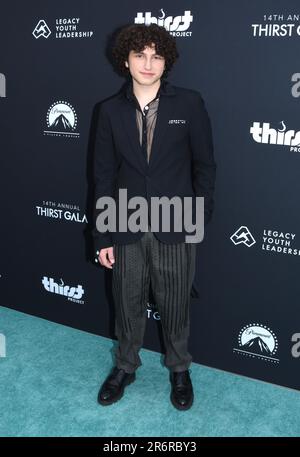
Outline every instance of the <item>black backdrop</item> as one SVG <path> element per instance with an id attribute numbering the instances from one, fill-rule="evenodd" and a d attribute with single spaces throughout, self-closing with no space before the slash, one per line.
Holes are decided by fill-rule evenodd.
<path id="1" fill-rule="evenodd" d="M 111 274 L 93 263 L 90 229 L 92 201 L 91 168 L 94 128 L 94 108 L 99 101 L 118 91 L 123 81 L 113 70 L 107 55 L 108 38 L 119 27 L 144 17 L 161 18 L 171 25 L 170 32 L 176 35 L 180 57 L 169 77 L 174 84 L 199 90 L 204 98 L 212 122 L 217 170 L 215 213 L 197 250 L 197 268 L 195 282 L 200 297 L 192 299 L 190 349 L 195 362 L 294 388 L 300 389 L 298 344 L 299 318 L 300 229 L 299 204 L 299 151 L 297 133 L 299 125 L 298 59 L 300 48 L 300 5 L 298 1 L 252 0 L 137 1 L 125 2 L 113 0 L 106 4 L 97 1 L 29 2 L 2 2 L 0 18 L 1 219 L 0 302 L 5 306 L 103 336 L 114 338 L 114 313 L 110 287 Z M 159 318 L 150 297 L 144 347 L 163 353 Z"/>

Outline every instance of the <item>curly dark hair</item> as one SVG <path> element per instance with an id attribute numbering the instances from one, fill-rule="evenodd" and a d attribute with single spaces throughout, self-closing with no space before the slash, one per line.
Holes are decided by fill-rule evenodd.
<path id="1" fill-rule="evenodd" d="M 128 68 L 125 66 L 125 62 L 128 58 L 130 51 L 134 51 L 139 52 L 143 51 L 146 46 L 151 46 L 151 42 L 155 44 L 156 53 L 164 57 L 165 59 L 165 69 L 162 75 L 162 79 L 166 77 L 179 56 L 176 45 L 176 39 L 162 26 L 155 24 L 146 25 L 144 24 L 134 24 L 122 28 L 116 37 L 112 50 L 112 55 L 114 59 L 117 71 L 123 76 L 128 77 L 130 73 Z"/>

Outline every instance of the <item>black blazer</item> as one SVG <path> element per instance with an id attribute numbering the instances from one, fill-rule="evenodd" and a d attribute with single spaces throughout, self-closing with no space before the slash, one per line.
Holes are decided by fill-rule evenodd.
<path id="1" fill-rule="evenodd" d="M 151 197 L 193 196 L 204 196 L 205 226 L 211 218 L 214 205 L 213 195 L 215 186 L 216 164 L 214 159 L 211 126 L 204 102 L 198 91 L 175 86 L 167 81 L 161 81 L 160 98 L 149 163 L 140 145 L 136 120 L 136 107 L 132 100 L 128 99 L 128 88 L 132 81 L 128 80 L 118 93 L 100 104 L 95 143 L 94 166 L 95 190 L 93 232 L 95 251 L 118 244 L 124 244 L 136 242 L 143 236 L 144 232 L 118 232 L 119 221 L 117 216 L 117 232 L 100 233 L 96 227 L 96 218 L 102 210 L 96 208 L 96 202 L 99 197 L 110 196 L 116 200 L 118 217 L 118 189 L 127 188 L 127 198 L 141 196 L 147 199 L 149 206 Z M 186 233 L 183 227 L 182 232 L 175 232 L 171 221 L 170 232 L 154 232 L 155 236 L 164 243 L 173 243 L 184 242 Z M 137 209 L 128 210 L 128 217 Z M 195 211 L 195 203 L 192 210 Z"/>

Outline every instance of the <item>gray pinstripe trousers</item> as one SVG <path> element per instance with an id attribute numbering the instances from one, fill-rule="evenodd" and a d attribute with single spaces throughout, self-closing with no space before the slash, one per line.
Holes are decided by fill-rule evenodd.
<path id="1" fill-rule="evenodd" d="M 114 245 L 115 262 L 113 266 L 112 286 L 115 305 L 115 332 L 119 344 L 115 353 L 117 367 L 132 373 L 142 364 L 139 355 L 139 351 L 143 344 L 146 321 L 146 311 L 149 294 L 150 280 L 156 306 L 160 317 L 166 350 L 164 361 L 166 366 L 172 371 L 182 371 L 188 369 L 192 361 L 192 357 L 188 350 L 190 294 L 195 271 L 196 244 L 186 243 L 165 244 L 159 241 L 151 231 L 147 231 L 138 242 L 125 245 Z"/>

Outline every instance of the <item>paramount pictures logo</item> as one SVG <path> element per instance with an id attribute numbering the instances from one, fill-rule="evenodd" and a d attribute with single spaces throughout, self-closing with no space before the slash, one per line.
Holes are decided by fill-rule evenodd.
<path id="1" fill-rule="evenodd" d="M 277 230 L 264 229 L 262 235 L 262 241 L 261 248 L 262 250 L 279 254 L 297 255 L 298 257 L 300 254 L 300 249 L 292 247 L 292 244 L 295 240 L 297 234 L 290 232 L 285 232 Z M 230 238 L 232 242 L 236 245 L 242 244 L 247 247 L 251 247 L 257 242 L 247 226 L 241 226 L 232 234 Z"/>
<path id="2" fill-rule="evenodd" d="M 238 347 L 234 348 L 233 352 L 240 355 L 245 356 L 252 358 L 256 358 L 273 363 L 279 363 L 279 359 L 275 357 L 278 349 L 278 341 L 276 336 L 272 330 L 266 326 L 261 324 L 253 323 L 255 324 L 249 324 L 242 328 L 239 334 L 238 339 Z"/>
<path id="3" fill-rule="evenodd" d="M 75 138 L 79 138 L 80 134 L 75 131 L 77 126 L 77 115 L 75 110 L 73 106 L 68 102 L 59 100 L 61 101 L 54 102 L 49 108 L 47 112 L 46 119 L 48 129 L 44 131 L 44 135 L 59 136 L 63 136 Z"/>

